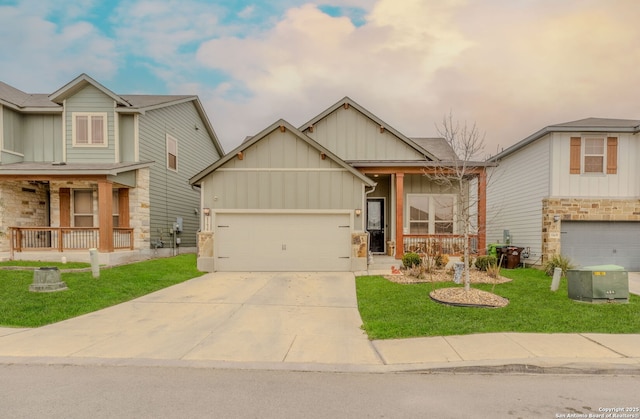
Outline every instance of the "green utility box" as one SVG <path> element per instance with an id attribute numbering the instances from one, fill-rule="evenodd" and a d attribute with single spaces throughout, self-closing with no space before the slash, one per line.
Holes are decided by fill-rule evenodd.
<path id="1" fill-rule="evenodd" d="M 623 267 L 616 265 L 601 265 L 597 266 L 590 266 L 567 271 L 568 291 L 569 298 L 580 301 L 595 303 L 608 303 L 613 302 L 624 303 L 628 303 L 629 299 L 629 288 L 628 273 Z"/>

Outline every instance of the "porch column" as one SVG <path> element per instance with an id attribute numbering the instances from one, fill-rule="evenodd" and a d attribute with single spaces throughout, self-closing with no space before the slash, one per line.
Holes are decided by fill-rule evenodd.
<path id="1" fill-rule="evenodd" d="M 478 249 L 479 255 L 485 255 L 487 250 L 486 235 L 486 172 L 483 168 L 478 175 Z"/>
<path id="2" fill-rule="evenodd" d="M 395 173 L 396 185 L 396 250 L 395 259 L 401 259 L 404 253 L 403 232 L 403 212 L 404 202 L 403 204 L 404 196 L 403 188 L 404 180 L 404 173 Z"/>
<path id="3" fill-rule="evenodd" d="M 98 204 L 99 234 L 99 252 L 113 252 L 113 188 L 111 183 L 105 180 L 98 180 Z"/>

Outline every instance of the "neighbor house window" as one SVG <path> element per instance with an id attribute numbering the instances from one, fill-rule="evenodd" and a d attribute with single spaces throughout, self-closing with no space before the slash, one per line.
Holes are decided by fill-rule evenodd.
<path id="1" fill-rule="evenodd" d="M 167 167 L 172 170 L 177 171 L 177 140 L 173 137 L 168 134 L 166 139 L 167 159 Z"/>
<path id="2" fill-rule="evenodd" d="M 75 227 L 93 227 L 93 190 L 74 190 L 73 197 L 73 218 Z"/>
<path id="3" fill-rule="evenodd" d="M 582 137 L 570 137 L 570 174 L 617 174 L 618 137 L 613 137 L 586 136 Z"/>
<path id="4" fill-rule="evenodd" d="M 584 151 L 583 155 L 584 163 L 584 173 L 604 173 L 605 149 L 605 138 L 586 137 L 584 143 Z"/>
<path id="5" fill-rule="evenodd" d="M 113 190 L 112 206 L 113 222 L 113 227 L 119 227 L 119 190 Z"/>
<path id="6" fill-rule="evenodd" d="M 86 113 L 76 112 L 73 113 L 72 132 L 74 146 L 98 146 L 107 147 L 107 113 Z"/>
<path id="7" fill-rule="evenodd" d="M 438 195 L 416 194 L 408 194 L 407 199 L 409 234 L 452 234 L 454 231 L 455 195 Z"/>

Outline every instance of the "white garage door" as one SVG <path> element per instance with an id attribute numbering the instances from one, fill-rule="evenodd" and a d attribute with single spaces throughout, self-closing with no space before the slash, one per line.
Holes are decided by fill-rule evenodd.
<path id="1" fill-rule="evenodd" d="M 613 264 L 623 266 L 629 271 L 640 271 L 640 222 L 577 222 L 563 221 L 561 228 L 561 253 L 570 258 L 577 266 L 586 266 L 606 264 Z"/>
<path id="2" fill-rule="evenodd" d="M 220 271 L 351 271 L 351 216 L 347 213 L 334 214 L 302 213 L 217 213 L 215 223 L 214 235 L 215 251 L 215 270 Z"/>

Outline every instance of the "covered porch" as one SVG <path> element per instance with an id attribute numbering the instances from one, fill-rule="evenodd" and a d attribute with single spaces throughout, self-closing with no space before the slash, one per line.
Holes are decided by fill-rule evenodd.
<path id="1" fill-rule="evenodd" d="M 370 237 L 370 250 L 374 256 L 385 254 L 400 259 L 407 252 L 462 255 L 466 240 L 471 254 L 484 254 L 486 247 L 486 173 L 483 167 L 471 170 L 465 182 L 463 191 L 439 184 L 433 178 L 436 174 L 440 175 L 444 172 L 442 168 L 422 167 L 359 167 L 359 170 L 378 183 L 373 190 L 367 191 L 365 218 L 366 229 Z M 463 218 L 469 218 L 466 223 Z"/>
<path id="2" fill-rule="evenodd" d="M 33 169 L 28 173 L 6 173 L 14 166 L 14 170 L 26 170 L 28 165 L 5 165 L 0 172 L 1 215 L 0 226 L 0 252 L 11 259 L 26 259 L 55 260 L 66 254 L 68 260 L 84 260 L 88 250 L 94 248 L 104 254 L 119 252 L 131 252 L 137 249 L 135 229 L 131 223 L 133 215 L 131 200 L 138 202 L 140 198 L 136 183 L 138 175 L 136 170 L 128 170 L 130 165 L 109 165 L 111 170 L 81 170 L 77 165 L 62 165 L 51 170 L 50 165 L 39 164 L 54 173 L 37 174 Z M 71 173 L 60 173 L 67 170 Z"/>

